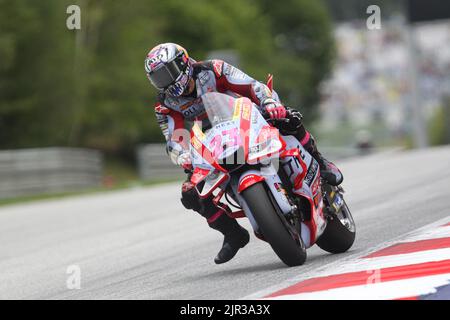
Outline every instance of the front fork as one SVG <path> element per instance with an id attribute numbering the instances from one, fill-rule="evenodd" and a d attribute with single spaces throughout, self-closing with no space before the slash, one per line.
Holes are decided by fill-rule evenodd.
<path id="1" fill-rule="evenodd" d="M 322 190 L 325 207 L 324 213 L 327 219 L 333 219 L 342 209 L 345 203 L 343 196 L 344 190 L 341 186 L 332 186 L 322 181 Z"/>
<path id="2" fill-rule="evenodd" d="M 247 177 L 252 176 L 260 177 L 259 181 L 263 181 L 272 195 L 282 213 L 286 215 L 296 211 L 296 206 L 291 203 L 288 198 L 284 189 L 282 182 L 279 177 L 278 173 L 272 165 L 268 165 L 257 169 L 250 168 L 242 173 L 238 176 L 233 176 L 230 182 L 233 192 L 250 221 L 254 230 L 258 230 L 258 227 L 253 217 L 253 215 L 245 202 L 244 198 L 240 195 L 242 183 Z"/>

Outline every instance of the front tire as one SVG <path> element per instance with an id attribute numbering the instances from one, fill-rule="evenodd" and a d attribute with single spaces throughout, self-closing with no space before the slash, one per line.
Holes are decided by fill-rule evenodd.
<path id="1" fill-rule="evenodd" d="M 251 186 L 243 191 L 242 195 L 253 215 L 264 238 L 270 245 L 279 258 L 288 266 L 295 266 L 302 265 L 306 259 L 306 249 L 300 236 L 299 232 L 293 229 L 280 211 L 276 203 L 266 189 L 262 181 Z"/>

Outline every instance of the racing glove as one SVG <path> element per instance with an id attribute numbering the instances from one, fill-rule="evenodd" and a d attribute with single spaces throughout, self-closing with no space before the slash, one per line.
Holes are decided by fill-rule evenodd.
<path id="1" fill-rule="evenodd" d="M 286 108 L 279 102 L 271 98 L 268 98 L 263 101 L 261 105 L 263 110 L 269 115 L 271 119 L 279 119 L 286 118 L 287 112 L 286 113 Z"/>

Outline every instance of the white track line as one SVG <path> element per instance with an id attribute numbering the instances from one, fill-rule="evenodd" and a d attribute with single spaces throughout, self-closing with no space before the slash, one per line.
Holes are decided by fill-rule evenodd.
<path id="1" fill-rule="evenodd" d="M 416 234 L 413 234 L 404 240 L 403 242 L 411 242 L 423 240 L 434 239 L 439 238 L 450 237 L 450 226 L 444 226 L 446 227 L 441 227 L 433 228 L 429 230 L 424 232 L 420 232 Z"/>
<path id="2" fill-rule="evenodd" d="M 327 276 L 335 274 L 339 274 L 363 271 L 402 266 L 437 261 L 450 260 L 450 248 L 442 248 L 444 249 L 439 249 L 416 252 L 404 254 L 399 254 L 390 256 L 386 256 L 371 258 L 360 259 L 346 263 L 335 269 L 322 272 L 320 276 Z"/>
<path id="3" fill-rule="evenodd" d="M 434 236 L 437 238 L 449 236 L 450 227 L 442 227 L 450 222 L 450 217 L 446 217 L 435 222 L 431 223 L 413 231 L 400 236 L 364 251 L 356 253 L 318 268 L 315 270 L 303 273 L 296 277 L 289 279 L 278 284 L 243 297 L 242 299 L 260 299 L 282 289 L 286 288 L 300 282 L 308 279 L 342 273 L 337 271 L 344 270 L 349 270 L 345 272 L 351 272 L 361 269 L 364 263 L 372 270 L 379 269 L 372 264 L 375 259 L 379 259 L 380 263 L 384 263 L 387 266 L 393 266 L 404 265 L 398 259 L 402 259 L 413 261 L 415 259 L 416 263 L 431 261 L 440 261 L 438 254 L 448 255 L 448 249 L 442 249 L 430 250 L 419 253 L 415 253 L 416 257 L 412 258 L 412 254 L 403 254 L 397 259 L 392 259 L 393 256 L 360 259 L 365 256 L 401 242 L 411 242 L 419 240 L 424 240 L 426 236 L 433 238 Z M 429 257 L 434 256 L 433 260 L 423 260 Z M 384 258 L 391 258 L 392 262 L 388 262 Z M 361 264 L 361 267 L 357 266 Z"/>
<path id="4" fill-rule="evenodd" d="M 388 300 L 412 297 L 434 293 L 436 292 L 436 288 L 450 283 L 450 274 L 441 274 L 439 275 L 427 276 L 416 278 L 383 282 L 355 286 L 345 287 L 314 292 L 280 296 L 269 299 L 271 300 L 339 300 Z"/>

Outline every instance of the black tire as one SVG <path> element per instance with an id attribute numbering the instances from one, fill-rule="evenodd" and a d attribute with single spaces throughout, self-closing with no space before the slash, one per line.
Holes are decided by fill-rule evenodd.
<path id="1" fill-rule="evenodd" d="M 297 241 L 290 232 L 287 225 L 288 223 L 278 212 L 276 204 L 271 201 L 271 198 L 263 183 L 259 182 L 251 186 L 242 192 L 242 195 L 254 216 L 255 219 L 265 240 L 269 243 L 276 254 L 288 267 L 302 265 L 306 259 L 306 249 L 299 235 Z"/>
<path id="2" fill-rule="evenodd" d="M 331 253 L 341 253 L 345 252 L 350 249 L 353 244 L 355 240 L 356 232 L 354 222 L 350 212 L 345 202 L 342 210 L 346 210 L 346 214 L 350 216 L 353 226 L 353 230 L 351 230 L 341 223 L 340 219 L 336 216 L 333 216 L 332 220 L 328 220 L 326 228 L 324 232 L 316 242 L 319 247 L 324 250 Z"/>

